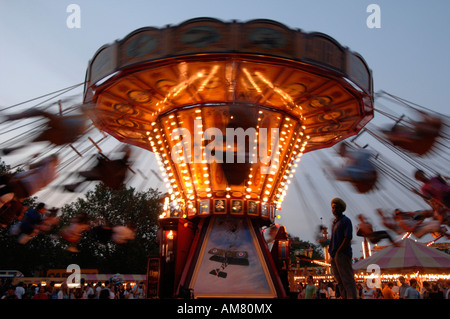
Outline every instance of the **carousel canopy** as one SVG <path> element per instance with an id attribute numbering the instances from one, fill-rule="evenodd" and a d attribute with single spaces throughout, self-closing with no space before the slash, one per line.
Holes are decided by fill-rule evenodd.
<path id="1" fill-rule="evenodd" d="M 377 252 L 370 257 L 353 264 L 353 268 L 356 272 L 361 271 L 366 271 L 368 266 L 372 264 L 378 265 L 383 273 L 396 273 L 417 272 L 450 273 L 450 255 L 449 255 L 434 248 L 429 247 L 422 243 L 414 241 L 410 239 L 404 239 L 398 247 L 392 245 Z"/>

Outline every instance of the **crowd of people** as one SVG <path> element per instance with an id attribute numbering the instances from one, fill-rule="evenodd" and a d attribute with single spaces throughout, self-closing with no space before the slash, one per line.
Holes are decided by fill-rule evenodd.
<path id="1" fill-rule="evenodd" d="M 69 287 L 66 282 L 59 284 L 51 281 L 48 285 L 34 284 L 25 284 L 20 281 L 17 285 L 13 285 L 10 280 L 4 280 L 0 279 L 0 299 L 146 299 L 146 292 L 144 282 L 127 282 L 108 280 L 104 282 L 86 282 L 82 279 L 79 287 Z"/>
<path id="2" fill-rule="evenodd" d="M 382 283 L 381 287 L 371 287 L 366 283 L 356 283 L 357 293 L 357 299 L 450 299 L 450 280 L 439 280 L 435 282 L 424 281 L 420 281 L 414 278 L 407 279 L 403 276 L 399 276 L 397 282 L 390 281 Z M 335 281 L 326 282 L 322 280 L 315 281 L 313 275 L 307 275 L 305 282 L 297 283 L 297 299 L 341 299 L 342 297 L 339 292 L 339 289 Z"/>

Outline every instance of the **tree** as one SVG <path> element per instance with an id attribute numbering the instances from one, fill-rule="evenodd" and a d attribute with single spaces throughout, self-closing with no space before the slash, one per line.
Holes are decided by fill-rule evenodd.
<path id="1" fill-rule="evenodd" d="M 305 241 L 301 240 L 297 237 L 290 237 L 291 245 L 290 243 L 291 261 L 291 265 L 296 265 L 298 260 L 299 262 L 298 266 L 303 267 L 307 266 L 308 267 L 319 267 L 319 266 L 306 260 L 323 260 L 324 256 L 323 249 L 318 245 L 308 242 L 310 241 Z"/>

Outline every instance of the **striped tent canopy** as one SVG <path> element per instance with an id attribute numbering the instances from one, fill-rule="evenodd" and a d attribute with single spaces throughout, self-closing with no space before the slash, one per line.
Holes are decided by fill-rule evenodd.
<path id="1" fill-rule="evenodd" d="M 431 247 L 429 247 L 422 243 L 409 239 L 404 239 L 398 247 L 392 245 L 377 252 L 371 256 L 356 263 L 352 266 L 355 272 L 366 271 L 368 266 L 372 264 L 377 264 L 380 268 L 382 273 L 386 274 L 419 272 L 422 273 L 450 273 L 450 255 Z"/>

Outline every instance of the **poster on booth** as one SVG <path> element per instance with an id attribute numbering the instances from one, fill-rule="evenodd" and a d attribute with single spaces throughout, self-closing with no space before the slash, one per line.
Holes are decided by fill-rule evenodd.
<path id="1" fill-rule="evenodd" d="M 190 287 L 194 289 L 195 297 L 238 297 L 261 298 L 272 298 L 276 296 L 276 292 L 255 235 L 247 220 L 242 218 L 233 218 L 225 217 L 215 217 L 211 222 L 203 244 Z"/>

